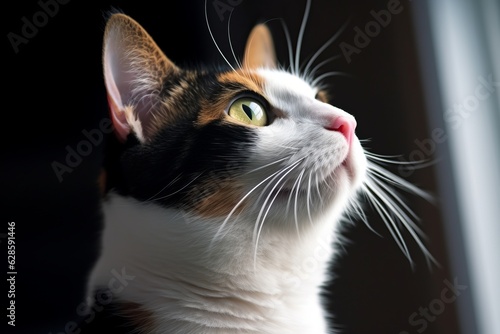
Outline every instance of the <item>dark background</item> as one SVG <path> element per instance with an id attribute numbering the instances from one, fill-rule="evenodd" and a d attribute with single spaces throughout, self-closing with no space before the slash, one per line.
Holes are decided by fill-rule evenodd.
<path id="1" fill-rule="evenodd" d="M 106 139 L 94 148 L 60 183 L 52 167 L 54 161 L 64 163 L 68 145 L 73 148 L 84 138 L 82 130 L 98 129 L 100 120 L 108 116 L 101 66 L 101 50 L 106 11 L 116 8 L 131 16 L 144 26 L 168 56 L 179 66 L 223 61 L 213 43 L 206 27 L 203 1 L 156 2 L 144 1 L 102 1 L 97 5 L 81 1 L 70 1 L 60 5 L 16 53 L 8 39 L 8 33 L 22 34 L 23 16 L 33 23 L 33 15 L 42 10 L 38 1 L 9 2 L 4 5 L 4 65 L 6 74 L 2 119 L 1 209 L 0 247 L 6 255 L 7 221 L 16 221 L 16 330 L 7 327 L 8 333 L 61 333 L 73 321 L 78 322 L 77 306 L 82 303 L 86 277 L 98 254 L 97 247 L 101 224 L 98 207 L 99 194 L 95 182 L 104 157 Z M 327 288 L 329 304 L 337 325 L 347 333 L 416 333 L 418 328 L 409 323 L 408 317 L 440 296 L 444 279 L 453 280 L 448 268 L 439 204 L 433 205 L 410 195 L 405 197 L 421 218 L 423 228 L 429 237 L 427 245 L 442 266 L 429 268 L 417 246 L 408 239 L 411 253 L 415 260 L 415 269 L 411 267 L 378 217 L 366 206 L 372 226 L 384 237 L 378 237 L 360 221 L 347 227 L 344 236 L 349 242 L 341 247 L 342 254 L 333 270 L 337 279 Z M 374 153 L 407 156 L 417 148 L 413 141 L 430 137 L 424 106 L 411 13 L 411 1 L 401 1 L 402 13 L 393 16 L 389 25 L 381 30 L 359 54 L 353 54 L 349 64 L 343 56 L 323 67 L 322 72 L 339 71 L 348 74 L 327 79 L 334 104 L 357 117 L 359 138 L 371 140 L 366 146 Z M 303 42 L 301 59 L 307 59 L 347 22 L 347 28 L 315 63 L 342 53 L 339 45 L 342 41 L 354 45 L 355 27 L 363 29 L 373 18 L 369 11 L 386 9 L 388 1 L 338 1 L 314 0 Z M 230 23 L 231 36 L 236 54 L 241 56 L 247 34 L 255 23 L 282 17 L 289 28 L 294 49 L 306 1 L 262 0 L 220 1 L 235 4 Z M 208 17 L 216 39 L 228 59 L 233 59 L 226 39 L 230 12 L 224 12 L 222 20 L 213 9 L 214 1 L 208 0 Z M 425 333 L 459 333 L 454 305 L 448 303 L 444 312 L 428 323 Z M 440 197 L 436 189 L 434 169 L 429 167 L 411 174 L 407 179 Z M 274 35 L 279 59 L 287 65 L 288 55 L 280 20 L 271 20 L 269 25 Z M 7 286 L 2 292 L 2 311 L 6 308 Z M 8 321 L 2 314 L 2 327 Z"/>

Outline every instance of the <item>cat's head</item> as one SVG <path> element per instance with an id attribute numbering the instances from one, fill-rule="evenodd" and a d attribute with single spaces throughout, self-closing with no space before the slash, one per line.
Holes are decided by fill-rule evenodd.
<path id="1" fill-rule="evenodd" d="M 295 229 L 297 224 L 301 225 L 327 213 L 341 214 L 362 185 L 366 175 L 366 159 L 359 141 L 355 134 L 356 122 L 353 116 L 328 103 L 325 92 L 312 85 L 310 81 L 277 66 L 272 36 L 265 25 L 257 25 L 249 35 L 242 63 L 236 68 L 221 69 L 211 68 L 184 69 L 177 66 L 165 55 L 141 26 L 125 14 L 113 14 L 108 21 L 105 34 L 103 58 L 106 89 L 115 132 L 122 144 L 122 152 L 114 172 L 117 192 L 168 207 L 176 207 L 199 217 L 233 219 L 245 217 L 259 225 L 266 220 Z"/>

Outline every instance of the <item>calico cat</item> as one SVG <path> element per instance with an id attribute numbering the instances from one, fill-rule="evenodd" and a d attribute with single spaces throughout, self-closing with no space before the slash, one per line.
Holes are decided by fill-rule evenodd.
<path id="1" fill-rule="evenodd" d="M 255 26 L 248 38 L 242 63 L 229 69 L 211 68 L 182 69 L 175 65 L 159 48 L 148 34 L 136 21 L 121 12 L 109 17 L 104 36 L 103 67 L 110 112 L 116 136 L 121 144 L 115 163 L 108 169 L 109 189 L 102 202 L 105 220 L 101 254 L 89 280 L 88 294 L 101 293 L 96 302 L 112 301 L 113 313 L 138 333 L 270 333 L 324 334 L 330 332 L 328 317 L 321 298 L 322 285 L 329 280 L 328 273 L 341 220 L 351 213 L 361 212 L 360 195 L 369 198 L 402 249 L 408 253 L 396 223 L 402 223 L 426 252 L 418 237 L 419 230 L 410 217 L 412 211 L 391 191 L 390 182 L 422 196 L 427 194 L 374 163 L 386 159 L 365 151 L 355 133 L 356 121 L 352 115 L 328 103 L 327 95 L 309 75 L 281 68 L 277 63 L 271 33 L 263 23 Z M 305 261 L 313 263 L 314 270 L 305 275 L 298 272 Z"/>

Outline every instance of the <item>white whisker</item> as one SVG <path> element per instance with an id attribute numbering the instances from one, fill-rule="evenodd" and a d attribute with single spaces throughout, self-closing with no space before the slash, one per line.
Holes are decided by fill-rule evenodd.
<path id="1" fill-rule="evenodd" d="M 335 76 L 349 76 L 349 74 L 343 72 L 337 71 L 332 71 L 323 74 L 314 79 L 311 84 L 312 86 L 316 86 L 319 85 L 322 80 L 328 77 Z"/>
<path id="2" fill-rule="evenodd" d="M 288 53 L 289 57 L 289 62 L 290 62 L 289 66 L 291 71 L 293 72 L 294 65 L 293 54 L 293 49 L 292 45 L 289 31 L 284 20 L 281 20 L 285 36 L 287 44 Z"/>
<path id="3" fill-rule="evenodd" d="M 429 167 L 435 165 L 439 160 L 427 160 L 405 161 L 396 161 L 391 158 L 400 158 L 403 156 L 386 156 L 380 155 L 365 151 L 367 158 L 371 160 L 375 163 L 397 165 L 409 165 L 416 169 L 420 169 Z"/>
<path id="4" fill-rule="evenodd" d="M 333 180 L 331 181 L 335 182 L 335 179 L 333 174 L 327 177 L 327 179 L 324 184 L 325 184 L 328 189 L 333 192 L 336 190 L 332 188 L 329 184 L 328 179 Z"/>
<path id="5" fill-rule="evenodd" d="M 368 195 L 368 199 L 373 203 L 374 207 L 379 214 L 380 217 L 382 218 L 394 240 L 395 240 L 398 246 L 402 251 L 405 256 L 413 267 L 413 260 L 408 249 L 404 239 L 396 225 L 393 219 L 391 214 L 386 210 L 383 204 L 379 200 L 381 196 L 366 183 L 366 194 Z"/>
<path id="6" fill-rule="evenodd" d="M 299 179 L 300 174 L 298 175 L 290 191 L 290 194 L 287 202 L 287 206 L 285 211 L 287 212 L 289 211 L 292 197 L 292 195 L 295 189 L 298 185 Z"/>
<path id="7" fill-rule="evenodd" d="M 300 175 L 301 175 L 305 172 L 304 168 L 302 171 L 296 179 L 291 190 L 290 191 L 287 203 L 287 206 L 285 211 L 288 213 L 290 208 L 291 201 L 296 187 L 297 187 L 297 194 L 299 190 Z M 300 239 L 300 235 L 298 221 L 296 204 L 295 203 L 294 212 L 294 220 L 298 238 Z"/>
<path id="8" fill-rule="evenodd" d="M 424 236 L 424 232 L 417 226 L 415 224 L 412 219 L 409 218 L 401 208 L 397 206 L 398 205 L 387 196 L 381 196 L 380 199 L 385 203 L 387 207 L 391 209 L 391 210 L 405 227 L 422 250 L 427 256 L 432 257 L 425 246 L 421 242 L 420 238 L 417 234 Z M 376 189 L 382 194 L 383 192 L 379 187 L 374 184 L 369 185 Z"/>
<path id="9" fill-rule="evenodd" d="M 306 79 L 310 82 L 312 82 L 314 77 L 316 73 L 320 68 L 328 63 L 340 58 L 342 58 L 342 55 L 337 55 L 333 57 L 331 57 L 319 63 L 313 68 L 311 69 L 310 73 L 306 73 L 303 75 L 307 78 L 311 78 L 310 79 Z"/>
<path id="10" fill-rule="evenodd" d="M 390 193 L 386 192 L 376 184 L 371 182 L 367 182 L 366 185 L 378 198 L 391 212 L 397 219 L 405 228 L 409 233 L 413 239 L 417 244 L 426 257 L 427 260 L 432 262 L 437 263 L 421 240 L 421 237 L 425 235 L 423 231 L 422 231 L 396 202 L 390 197 Z M 395 197 L 399 202 L 403 204 L 405 208 L 408 208 L 399 198 Z M 410 209 L 409 213 L 413 213 Z"/>
<path id="11" fill-rule="evenodd" d="M 307 22 L 310 10 L 311 4 L 311 0 L 307 0 L 305 12 L 303 18 L 299 32 L 296 48 L 295 63 L 295 67 L 294 74 L 299 75 L 300 57 L 301 48 L 302 44 L 302 40 L 304 36 L 305 29 Z"/>
<path id="12" fill-rule="evenodd" d="M 195 181 L 204 173 L 202 172 L 195 177 L 185 185 L 181 188 L 174 192 L 164 196 L 156 198 L 153 200 L 156 201 L 161 200 L 172 196 L 177 194 L 180 192 L 185 189 Z"/>
<path id="13" fill-rule="evenodd" d="M 268 183 L 261 192 L 261 193 L 255 202 L 258 203 L 261 201 L 262 197 L 266 194 L 266 190 L 273 184 L 274 180 L 280 177 L 281 173 L 283 173 L 296 164 L 303 160 L 302 158 L 301 160 L 297 161 L 291 165 L 284 168 L 279 171 Z"/>
<path id="14" fill-rule="evenodd" d="M 146 200 L 146 202 L 148 202 L 154 200 L 156 196 L 157 196 L 173 184 L 179 180 L 182 174 L 179 174 L 170 182 L 159 191 L 155 194 Z"/>
<path id="15" fill-rule="evenodd" d="M 380 187 L 391 197 L 395 200 L 414 218 L 417 221 L 421 220 L 419 218 L 408 206 L 398 195 L 395 190 L 390 188 L 382 182 L 376 178 L 372 178 L 372 182 L 373 181 Z M 414 227 L 423 237 L 424 235 L 423 231 L 421 231 L 419 227 L 415 225 Z M 408 222 L 413 221 L 408 216 Z M 396 207 L 399 205 L 395 203 L 394 202 L 394 206 Z M 392 203 L 392 198 L 391 201 Z"/>
<path id="16" fill-rule="evenodd" d="M 256 228 L 258 227 L 256 238 L 255 237 L 255 228 L 254 231 L 255 244 L 254 253 L 254 265 L 256 264 L 258 244 L 260 235 L 266 218 L 275 200 L 279 194 L 283 187 L 285 183 L 283 183 L 281 187 L 277 190 L 269 205 L 268 205 L 263 217 L 259 224 L 259 219 L 263 208 L 265 208 L 268 201 L 270 197 L 274 192 L 277 186 L 283 181 L 285 177 L 297 167 L 300 161 L 298 161 L 279 179 L 269 193 L 263 205 L 256 222 Z"/>
<path id="17" fill-rule="evenodd" d="M 362 207 L 361 206 L 357 201 L 353 201 L 351 204 L 356 215 L 358 215 L 365 225 L 366 226 L 367 226 L 369 230 L 380 237 L 382 237 L 382 235 L 374 229 L 372 225 L 370 224 L 366 215 L 363 211 Z"/>
<path id="18" fill-rule="evenodd" d="M 286 158 L 279 159 L 275 161 L 262 166 L 260 166 L 256 168 L 245 173 L 245 175 L 247 175 L 249 174 L 257 171 L 268 167 L 283 161 L 288 159 L 288 157 L 284 157 Z"/>
<path id="19" fill-rule="evenodd" d="M 370 152 L 365 151 L 365 155 L 366 155 L 368 159 L 374 162 L 379 162 L 388 164 L 397 165 L 413 164 L 415 162 L 396 161 L 390 158 L 394 158 L 403 157 L 401 156 L 384 156 L 376 155 Z"/>
<path id="20" fill-rule="evenodd" d="M 324 52 L 324 50 L 334 42 L 346 28 L 350 20 L 347 21 L 347 22 L 343 24 L 339 30 L 325 43 L 316 52 L 310 59 L 307 64 L 303 72 L 304 76 L 308 76 L 308 71 L 309 69 L 317 58 Z"/>
<path id="21" fill-rule="evenodd" d="M 228 20 L 227 31 L 229 46 L 232 54 L 237 66 L 240 68 L 242 68 L 242 66 L 235 54 L 235 52 L 232 43 L 230 31 L 230 24 L 233 12 L 233 10 L 231 10 Z"/>
<path id="22" fill-rule="evenodd" d="M 313 221 L 312 219 L 310 207 L 311 193 L 311 178 L 312 172 L 313 171 L 309 172 L 308 184 L 307 191 L 307 200 L 306 198 L 307 211 L 310 223 L 313 225 Z"/>
<path id="23" fill-rule="evenodd" d="M 284 145 L 276 144 L 276 147 L 279 147 L 284 148 L 288 150 L 292 150 L 296 151 L 300 150 L 300 148 Z"/>
<path id="24" fill-rule="evenodd" d="M 210 248 L 212 248 L 213 244 L 217 239 L 222 238 L 226 235 L 227 231 L 221 237 L 221 234 L 228 222 L 235 212 L 246 199 L 258 188 L 265 183 L 268 182 L 266 186 L 256 202 L 258 202 L 262 196 L 262 194 L 272 182 L 275 178 L 279 177 L 279 175 L 296 164 L 297 164 L 304 159 L 300 159 L 291 166 L 286 167 L 275 172 L 268 176 L 263 180 L 261 181 L 243 196 L 233 208 L 227 216 L 224 221 L 219 228 L 217 232 L 211 241 Z M 280 161 L 284 159 L 281 159 L 268 165 L 271 165 Z"/>
<path id="25" fill-rule="evenodd" d="M 430 202 L 433 202 L 434 200 L 431 195 L 422 190 L 409 182 L 387 170 L 373 163 L 368 162 L 368 168 L 369 174 L 382 178 L 394 185 L 404 190 L 417 195 L 425 199 Z"/>
<path id="26" fill-rule="evenodd" d="M 273 173 L 260 182 L 244 195 L 236 205 L 235 205 L 226 218 L 219 228 L 217 232 L 213 238 L 211 242 L 210 248 L 212 248 L 213 242 L 219 238 L 219 236 L 229 220 L 234 213 L 245 200 L 259 187 L 264 183 L 277 174 L 281 172 L 281 170 L 280 170 Z M 224 237 L 225 233 L 224 235 L 221 237 Z"/>
<path id="27" fill-rule="evenodd" d="M 298 232 L 298 211 L 297 213 L 298 207 L 298 197 L 300 190 L 300 185 L 302 181 L 303 176 L 306 170 L 305 171 L 305 167 L 300 174 L 299 174 L 297 187 L 296 190 L 294 202 L 294 217 L 297 230 Z"/>
<path id="28" fill-rule="evenodd" d="M 315 181 L 316 189 L 318 196 L 319 199 L 320 201 L 322 207 L 324 203 L 323 198 L 323 197 L 319 188 L 319 185 L 318 176 L 316 173 L 315 177 Z"/>
<path id="29" fill-rule="evenodd" d="M 270 180 L 266 186 L 261 192 L 261 193 L 255 202 L 256 203 L 260 203 L 261 199 L 265 194 L 268 187 L 272 185 L 274 180 L 281 176 L 281 178 L 276 182 L 274 186 L 268 194 L 260 211 L 256 220 L 257 225 L 259 221 L 265 206 L 270 197 L 275 189 L 284 177 L 292 171 L 303 159 L 297 161 L 291 165 L 284 168 L 277 172 L 277 174 Z M 281 175 L 282 173 L 286 173 L 282 176 Z M 255 234 L 255 229 L 254 232 Z"/>
<path id="30" fill-rule="evenodd" d="M 232 65 L 227 59 L 221 50 L 213 35 L 208 18 L 207 1 L 208 0 L 205 0 L 205 10 L 204 8 L 205 14 L 205 18 L 207 27 L 212 40 L 214 43 L 214 44 L 222 57 L 232 70 L 235 71 L 234 67 Z"/>

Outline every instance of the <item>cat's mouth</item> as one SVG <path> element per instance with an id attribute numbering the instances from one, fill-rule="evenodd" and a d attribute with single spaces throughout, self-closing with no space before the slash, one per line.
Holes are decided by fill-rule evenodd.
<path id="1" fill-rule="evenodd" d="M 352 165 L 350 159 L 350 155 L 348 155 L 337 169 L 340 168 L 341 168 L 345 169 L 347 173 L 350 180 L 352 180 L 354 176 L 354 172 L 352 168 Z"/>
<path id="2" fill-rule="evenodd" d="M 354 177 L 350 155 L 348 155 L 340 164 L 333 168 L 329 172 L 323 173 L 309 173 L 305 172 L 301 173 L 296 177 L 289 179 L 284 186 L 272 188 L 269 195 L 271 199 L 278 200 L 284 200 L 290 202 L 316 199 L 325 197 L 329 194 L 334 194 L 339 192 L 341 188 L 346 189 L 342 184 L 351 183 Z"/>

